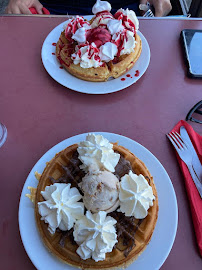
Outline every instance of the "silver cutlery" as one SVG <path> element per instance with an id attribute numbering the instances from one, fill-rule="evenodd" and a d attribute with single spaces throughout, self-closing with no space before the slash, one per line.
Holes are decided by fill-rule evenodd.
<path id="1" fill-rule="evenodd" d="M 193 168 L 193 155 L 191 150 L 188 146 L 182 139 L 179 133 L 175 132 L 172 132 L 167 134 L 168 139 L 170 140 L 180 157 L 184 162 L 186 164 L 192 178 L 199 193 L 201 198 L 202 198 L 202 183 L 195 173 L 194 169 Z"/>
<path id="2" fill-rule="evenodd" d="M 202 165 L 199 159 L 195 149 L 187 132 L 186 128 L 183 126 L 181 126 L 180 131 L 181 138 L 183 139 L 183 140 L 188 146 L 191 150 L 193 155 L 193 167 L 195 172 L 200 180 L 202 180 Z"/>
<path id="3" fill-rule="evenodd" d="M 146 4 L 140 4 L 139 7 L 140 10 L 145 12 L 143 16 L 144 17 L 154 17 L 154 15 L 152 11 L 152 7 L 150 3 L 147 1 Z"/>
<path id="4" fill-rule="evenodd" d="M 148 9 L 143 16 L 144 17 L 154 17 L 154 15 L 151 9 Z"/>

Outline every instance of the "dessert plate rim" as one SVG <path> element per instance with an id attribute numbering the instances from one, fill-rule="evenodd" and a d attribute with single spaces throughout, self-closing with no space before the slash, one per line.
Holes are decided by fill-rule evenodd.
<path id="1" fill-rule="evenodd" d="M 178 220 L 178 209 L 176 195 L 171 181 L 165 169 L 156 157 L 148 150 L 143 146 L 137 142 L 121 135 L 105 132 L 92 132 L 90 133 L 100 134 L 107 138 L 111 142 L 117 142 L 121 145 L 127 148 L 145 163 L 150 172 L 154 178 L 154 183 L 155 183 L 158 195 L 159 207 L 159 214 L 154 232 L 151 240 L 142 254 L 126 269 L 130 270 L 135 269 L 141 270 L 147 269 L 159 269 L 167 258 L 173 245 L 176 235 Z M 40 174 L 44 170 L 47 161 L 49 161 L 59 152 L 70 145 L 85 140 L 85 138 L 88 133 L 83 133 L 66 139 L 54 146 L 43 155 L 34 166 L 30 172 L 27 178 L 22 191 L 20 200 L 18 217 L 19 221 L 19 226 L 21 238 L 25 249 L 34 266 L 39 270 L 47 269 L 54 270 L 54 269 L 61 270 L 65 269 L 67 270 L 74 269 L 76 268 L 64 263 L 51 254 L 45 246 L 39 234 L 35 220 L 34 208 L 33 204 L 25 195 L 29 193 L 28 186 L 37 187 L 37 181 L 34 174 L 37 170 Z M 161 245 L 161 252 L 156 252 L 156 251 Z"/>
<path id="2" fill-rule="evenodd" d="M 130 86 L 135 83 L 140 79 L 147 69 L 149 65 L 150 61 L 150 48 L 148 43 L 146 39 L 142 33 L 139 30 L 138 33 L 142 41 L 142 50 L 141 54 L 139 58 L 135 64 L 132 69 L 131 69 L 123 75 L 118 78 L 109 80 L 106 82 L 94 82 L 86 81 L 79 79 L 67 72 L 64 68 L 60 68 L 61 66 L 56 57 L 55 52 L 55 45 L 59 39 L 60 35 L 63 30 L 63 26 L 68 21 L 65 21 L 57 26 L 48 34 L 43 43 L 41 53 L 41 57 L 44 67 L 48 73 L 55 81 L 71 90 L 83 93 L 90 94 L 106 94 L 116 92 L 124 89 Z M 84 16 L 84 18 L 90 19 L 93 16 Z M 139 77 L 137 73 L 135 72 L 138 71 Z"/>

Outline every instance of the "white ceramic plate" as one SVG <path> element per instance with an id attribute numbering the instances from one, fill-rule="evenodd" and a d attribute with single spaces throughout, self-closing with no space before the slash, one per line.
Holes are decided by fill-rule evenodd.
<path id="1" fill-rule="evenodd" d="M 148 269 L 153 270 L 159 269 L 166 259 L 172 247 L 175 237 L 177 228 L 178 216 L 178 210 L 175 192 L 170 179 L 167 173 L 161 164 L 151 152 L 138 143 L 130 139 L 117 134 L 98 132 L 112 142 L 117 142 L 121 145 L 127 148 L 145 163 L 154 178 L 154 180 L 157 190 L 159 202 L 159 214 L 157 222 L 151 241 L 144 251 L 127 269 L 131 270 L 135 269 L 140 270 Z M 38 270 L 56 270 L 65 270 L 76 269 L 63 263 L 50 253 L 43 243 L 38 232 L 35 221 L 34 211 L 34 207 L 30 200 L 25 195 L 28 191 L 27 186 L 37 187 L 37 181 L 34 175 L 35 170 L 42 173 L 46 165 L 46 162 L 51 160 L 55 155 L 58 152 L 70 145 L 84 140 L 87 134 L 82 134 L 66 139 L 58 144 L 45 153 L 35 165 L 31 171 L 26 181 L 22 191 L 19 208 L 19 225 L 21 237 L 26 251 L 32 262 Z"/>
<path id="2" fill-rule="evenodd" d="M 138 31 L 139 36 L 141 37 L 142 43 L 142 52 L 139 58 L 135 64 L 132 69 L 122 76 L 116 79 L 112 79 L 105 82 L 90 82 L 79 79 L 75 77 L 69 73 L 64 69 L 60 69 L 61 66 L 56 57 L 56 56 L 51 53 L 55 53 L 55 48 L 52 44 L 56 44 L 63 30 L 63 26 L 66 22 L 59 25 L 50 32 L 43 43 L 41 55 L 43 64 L 49 75 L 59 83 L 64 86 L 68 88 L 79 92 L 91 94 L 105 94 L 115 92 L 123 89 L 131 85 L 137 81 L 145 72 L 149 64 L 150 60 L 150 49 L 147 41 L 141 32 Z M 139 76 L 135 76 L 137 69 L 139 72 Z"/>

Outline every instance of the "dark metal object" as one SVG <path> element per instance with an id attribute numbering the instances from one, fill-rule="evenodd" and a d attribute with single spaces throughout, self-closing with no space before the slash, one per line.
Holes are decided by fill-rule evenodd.
<path id="1" fill-rule="evenodd" d="M 194 114 L 194 113 L 202 115 L 202 100 L 200 101 L 191 108 L 186 117 L 186 121 L 188 121 L 189 120 L 193 122 L 202 124 L 202 121 L 199 120 L 191 116 Z"/>

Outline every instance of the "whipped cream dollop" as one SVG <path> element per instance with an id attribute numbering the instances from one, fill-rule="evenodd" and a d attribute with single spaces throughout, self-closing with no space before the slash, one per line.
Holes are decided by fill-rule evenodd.
<path id="1" fill-rule="evenodd" d="M 78 42 L 79 43 L 85 43 L 86 41 L 86 28 L 84 27 L 80 28 L 75 32 L 76 33 L 72 35 L 72 39 Z"/>
<path id="2" fill-rule="evenodd" d="M 72 60 L 75 65 L 80 64 L 81 67 L 84 68 L 89 68 L 93 67 L 96 68 L 102 65 L 103 63 L 100 58 L 99 54 L 99 50 L 96 46 L 95 43 L 91 43 L 90 45 L 77 45 L 75 49 L 75 53 L 72 54 L 71 57 Z"/>
<path id="3" fill-rule="evenodd" d="M 114 18 L 112 14 L 108 12 L 102 12 L 104 13 L 100 13 L 97 15 L 96 16 L 93 20 L 92 24 L 91 25 L 92 28 L 98 27 L 99 26 L 106 27 L 108 23 L 110 20 L 114 20 Z"/>
<path id="4" fill-rule="evenodd" d="M 124 30 L 124 25 L 123 27 L 122 22 L 123 21 L 119 20 L 113 19 L 115 20 L 109 20 L 107 24 L 107 27 L 109 31 L 111 34 L 111 35 L 115 35 L 114 34 Z"/>
<path id="5" fill-rule="evenodd" d="M 125 10 L 121 8 L 115 13 L 114 18 L 120 20 L 122 20 L 122 23 L 125 28 L 133 32 L 134 34 L 139 28 L 139 22 L 135 13 L 133 10 L 129 10 L 128 8 Z"/>
<path id="6" fill-rule="evenodd" d="M 80 142 L 78 147 L 77 150 L 79 154 L 78 158 L 80 159 L 83 164 L 79 167 L 82 169 L 86 172 L 94 172 L 102 170 L 107 170 L 111 172 L 114 172 L 120 157 L 120 154 L 114 152 L 113 148 L 113 144 L 112 144 L 105 138 L 102 135 L 88 134 L 85 141 Z"/>
<path id="7" fill-rule="evenodd" d="M 84 214 L 84 205 L 82 202 L 78 202 L 82 197 L 77 188 L 71 188 L 71 184 L 56 183 L 50 186 L 46 186 L 45 191 L 40 191 L 45 201 L 39 202 L 38 205 L 39 214 L 41 215 L 41 219 L 48 223 L 48 229 L 52 235 L 55 233 L 56 227 L 63 231 L 70 230 L 73 226 L 76 220 L 82 218 Z"/>
<path id="8" fill-rule="evenodd" d="M 97 0 L 95 4 L 92 8 L 92 13 L 95 14 L 100 13 L 98 12 L 106 11 L 110 12 L 111 10 L 111 4 L 109 2 L 105 1 Z"/>
<path id="9" fill-rule="evenodd" d="M 111 252 L 114 246 L 117 242 L 117 236 L 116 232 L 115 225 L 117 221 L 113 218 L 109 216 L 103 211 L 93 214 L 89 211 L 87 211 L 85 216 L 81 219 L 77 221 L 74 226 L 74 231 L 73 233 L 74 239 L 79 246 L 76 251 L 79 256 L 84 260 L 91 258 L 97 262 L 105 259 L 106 253 Z"/>
<path id="10" fill-rule="evenodd" d="M 105 211 L 109 213 L 116 210 L 119 205 L 119 194 L 120 184 L 118 178 L 112 173 L 108 171 L 100 171 L 100 172 L 92 174 L 86 174 L 83 178 L 79 186 L 82 190 L 84 194 L 83 199 L 84 204 L 87 209 L 93 212 Z"/>
<path id="11" fill-rule="evenodd" d="M 130 171 L 129 174 L 124 175 L 121 179 L 119 198 L 120 202 L 120 211 L 126 215 L 127 216 L 133 216 L 137 219 L 142 219 L 146 217 L 148 213 L 148 209 L 152 206 L 153 206 L 153 200 L 155 200 L 155 198 L 153 194 L 152 188 L 142 174 L 138 175 L 137 175 Z"/>
<path id="12" fill-rule="evenodd" d="M 86 29 L 86 30 L 91 28 L 90 23 L 87 21 L 81 16 L 76 16 L 75 18 L 68 20 L 65 30 L 65 35 L 68 40 L 72 42 L 72 36 L 76 33 L 78 29 L 82 28 Z"/>
<path id="13" fill-rule="evenodd" d="M 116 44 L 109 42 L 106 43 L 100 47 L 100 53 L 99 53 L 101 61 L 108 62 L 114 59 L 114 58 L 118 51 Z"/>
<path id="14" fill-rule="evenodd" d="M 113 35 L 112 37 L 112 41 L 117 45 L 118 51 L 118 56 L 126 54 L 131 54 L 129 53 L 133 52 L 137 42 L 135 40 L 133 32 L 125 29 L 121 32 L 119 32 Z"/>

